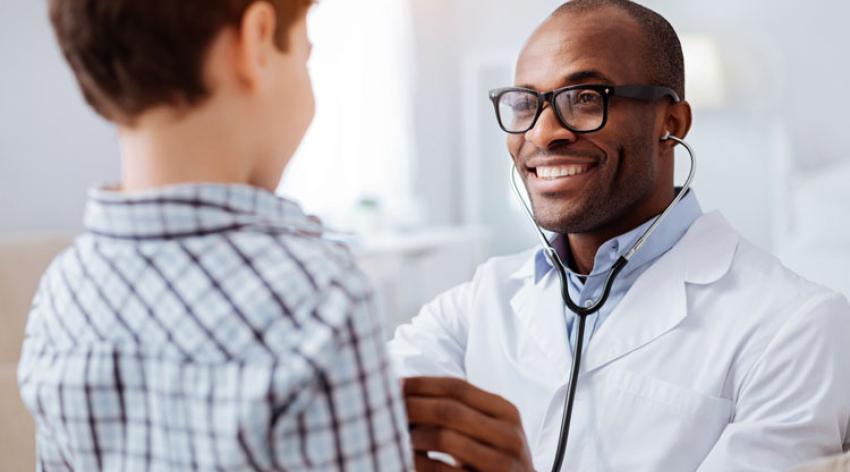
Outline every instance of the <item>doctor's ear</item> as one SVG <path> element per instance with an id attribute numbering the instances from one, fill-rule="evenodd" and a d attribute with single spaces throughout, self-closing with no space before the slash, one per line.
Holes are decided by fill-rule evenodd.
<path id="1" fill-rule="evenodd" d="M 676 144 L 670 140 L 670 136 L 674 136 L 680 139 L 685 139 L 690 129 L 692 122 L 692 112 L 690 104 L 686 101 L 681 101 L 677 103 L 671 103 L 666 109 L 666 114 L 662 126 L 665 131 L 661 136 L 661 141 L 669 142 L 672 146 Z"/>

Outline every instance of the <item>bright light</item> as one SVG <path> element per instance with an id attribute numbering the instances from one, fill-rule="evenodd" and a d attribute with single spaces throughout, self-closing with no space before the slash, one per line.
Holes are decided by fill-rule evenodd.
<path id="1" fill-rule="evenodd" d="M 716 41 L 710 36 L 703 34 L 686 34 L 681 36 L 681 40 L 685 59 L 686 91 L 687 100 L 696 108 L 718 108 L 724 106 L 726 99 L 726 95 L 722 55 Z"/>
<path id="2" fill-rule="evenodd" d="M 344 220 L 362 209 L 364 200 L 370 202 L 369 210 L 390 211 L 393 204 L 411 199 L 410 169 L 414 158 L 415 146 L 412 115 L 413 59 L 412 19 L 405 2 L 394 0 L 322 0 L 311 14 L 308 25 L 314 49 L 309 65 L 316 98 L 316 116 L 301 147 L 289 165 L 279 191 L 298 200 L 307 211 L 320 215 L 325 221 L 355 229 Z"/>

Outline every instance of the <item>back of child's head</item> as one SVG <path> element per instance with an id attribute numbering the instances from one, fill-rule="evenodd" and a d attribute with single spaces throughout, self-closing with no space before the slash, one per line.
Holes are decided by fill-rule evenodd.
<path id="1" fill-rule="evenodd" d="M 103 117 L 118 124 L 131 124 L 136 117 L 153 107 L 164 105 L 179 107 L 196 105 L 208 97 L 210 92 L 203 75 L 206 53 L 215 37 L 226 27 L 238 28 L 244 13 L 254 2 L 265 1 L 273 6 L 277 16 L 276 44 L 284 52 L 288 47 L 289 28 L 306 12 L 313 0 L 50 0 L 50 17 L 60 46 L 74 73 L 88 103 Z"/>

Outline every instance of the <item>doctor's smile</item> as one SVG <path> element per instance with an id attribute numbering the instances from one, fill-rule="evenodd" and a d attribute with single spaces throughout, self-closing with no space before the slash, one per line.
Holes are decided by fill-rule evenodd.
<path id="1" fill-rule="evenodd" d="M 551 193 L 553 198 L 563 198 L 567 195 L 558 195 L 562 192 L 581 192 L 585 185 L 593 185 L 587 180 L 593 178 L 593 174 L 600 165 L 599 161 L 586 158 L 562 157 L 555 155 L 549 157 L 533 157 L 524 164 L 524 177 L 531 192 L 543 196 Z"/>

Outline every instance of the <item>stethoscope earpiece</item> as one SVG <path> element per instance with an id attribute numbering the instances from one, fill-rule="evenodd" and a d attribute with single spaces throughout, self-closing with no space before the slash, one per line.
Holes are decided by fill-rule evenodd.
<path id="1" fill-rule="evenodd" d="M 661 137 L 661 141 L 663 141 L 670 140 L 672 136 L 671 132 L 669 130 Z"/>

